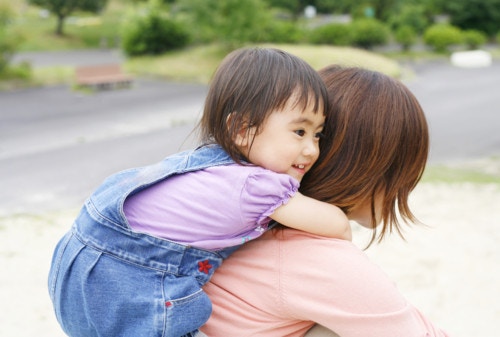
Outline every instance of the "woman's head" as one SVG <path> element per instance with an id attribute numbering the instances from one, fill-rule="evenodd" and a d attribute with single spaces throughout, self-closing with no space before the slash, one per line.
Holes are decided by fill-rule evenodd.
<path id="1" fill-rule="evenodd" d="M 269 116 L 273 113 L 297 108 L 303 111 L 307 111 L 324 116 L 327 100 L 327 92 L 321 77 L 311 66 L 299 58 L 283 51 L 271 48 L 243 48 L 232 52 L 223 60 L 215 73 L 210 86 L 205 103 L 204 111 L 200 124 L 201 137 L 203 142 L 208 143 L 214 142 L 219 144 L 237 161 L 247 158 L 248 153 L 243 153 L 240 146 L 236 142 L 238 135 L 244 135 L 249 138 L 250 149 L 255 135 L 259 135 Z"/>
<path id="2" fill-rule="evenodd" d="M 330 66 L 318 71 L 325 82 L 329 95 L 329 111 L 324 129 L 325 137 L 320 146 L 321 150 L 320 156 L 316 164 L 304 179 L 301 186 L 303 193 L 323 201 L 338 205 L 351 215 L 357 215 L 362 207 L 368 206 L 371 222 L 369 226 L 375 228 L 378 222 L 382 220 L 381 240 L 385 233 L 395 230 L 401 234 L 397 210 L 405 222 L 416 220 L 408 205 L 408 196 L 420 179 L 426 164 L 429 146 L 428 126 L 419 102 L 404 84 L 381 73 L 358 68 L 344 68 L 337 66 Z M 377 238 L 375 229 L 372 238 Z"/>

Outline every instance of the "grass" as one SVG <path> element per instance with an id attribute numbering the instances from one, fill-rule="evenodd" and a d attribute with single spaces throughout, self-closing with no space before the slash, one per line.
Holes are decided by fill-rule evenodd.
<path id="1" fill-rule="evenodd" d="M 69 66 L 53 66 L 49 67 L 34 68 L 33 70 L 32 83 L 36 85 L 56 85 L 62 83 L 70 83 L 74 76 L 74 69 Z"/>
<path id="2" fill-rule="evenodd" d="M 274 45 L 274 46 L 289 52 L 304 59 L 316 69 L 320 69 L 328 65 L 335 63 L 347 66 L 357 66 L 373 70 L 379 71 L 393 77 L 402 77 L 402 69 L 398 62 L 382 55 L 372 52 L 366 50 L 349 47 L 319 46 L 307 45 Z"/>
<path id="3" fill-rule="evenodd" d="M 66 20 L 63 37 L 55 35 L 56 20 L 53 15 L 44 15 L 42 10 L 35 6 L 28 6 L 22 2 L 8 2 L 14 13 L 12 31 L 20 36 L 19 51 L 45 51 L 99 48 L 119 48 L 118 38 L 122 24 L 129 10 L 140 11 L 145 4 L 133 6 L 118 0 L 111 0 L 103 13 L 98 16 L 75 12 Z M 139 77 L 149 77 L 174 81 L 202 83 L 208 83 L 214 71 L 227 52 L 223 47 L 213 44 L 202 46 L 191 46 L 185 49 L 166 53 L 159 56 L 148 56 L 129 58 L 124 62 L 123 67 L 126 71 Z M 380 71 L 399 78 L 403 72 L 397 62 L 379 54 L 359 49 L 344 47 L 297 45 L 271 45 L 286 50 L 302 58 L 311 64 L 316 70 L 332 63 L 360 66 Z M 32 74 L 21 79 L 5 78 L 0 80 L 0 90 L 31 86 L 63 84 L 72 85 L 74 69 L 66 67 L 52 67 L 32 68 Z M 0 0 L 1 3 L 9 0 Z"/>
<path id="4" fill-rule="evenodd" d="M 192 47 L 181 51 L 170 52 L 158 57 L 137 57 L 127 60 L 124 66 L 126 70 L 138 75 L 181 81 L 187 81 L 203 83 L 207 83 L 216 68 L 226 53 L 224 49 L 216 45 Z M 383 56 L 363 50 L 353 48 L 326 46 L 265 44 L 260 46 L 280 48 L 302 58 L 310 64 L 313 68 L 318 69 L 333 63 L 354 66 L 361 66 L 366 68 L 380 71 L 394 77 L 400 77 L 402 73 L 401 68 L 397 62 Z"/>
<path id="5" fill-rule="evenodd" d="M 489 184 L 496 184 L 500 185 L 500 157 L 493 157 L 474 161 L 469 161 L 465 163 L 461 163 L 434 165 L 428 165 L 422 178 L 422 181 L 432 183 L 436 182 L 445 183 L 460 183 Z"/>
<path id="6" fill-rule="evenodd" d="M 66 19 L 63 36 L 55 35 L 56 20 L 54 15 L 47 15 L 39 7 L 26 5 L 23 1 L 14 2 L 7 0 L 0 0 L 0 4 L 7 3 L 15 14 L 11 27 L 12 31 L 20 36 L 19 51 L 40 51 L 69 50 L 95 48 L 119 48 L 120 29 L 130 11 L 138 12 L 144 9 L 145 3 L 133 5 L 129 2 L 118 0 L 110 0 L 105 10 L 97 16 L 86 13 L 76 12 Z M 144 76 L 177 81 L 207 83 L 216 68 L 226 53 L 224 49 L 216 45 L 192 46 L 183 50 L 170 52 L 160 56 L 147 56 L 127 59 L 123 67 L 129 72 L 138 76 Z M 276 47 L 284 49 L 304 59 L 317 70 L 331 63 L 358 66 L 381 71 L 391 76 L 400 77 L 404 75 L 404 71 L 395 60 L 377 53 L 359 49 L 344 47 L 297 45 L 273 45 Z M 73 77 L 72 71 L 64 68 L 51 67 L 46 69 L 33 69 L 33 74 L 28 80 L 14 81 L 15 85 L 4 85 L 3 88 L 36 85 L 71 84 Z"/>
<path id="7" fill-rule="evenodd" d="M 119 48 L 118 35 L 127 10 L 131 10 L 130 5 L 118 0 L 111 0 L 103 13 L 98 17 L 83 13 L 75 13 L 65 21 L 65 36 L 58 36 L 54 34 L 56 23 L 54 16 L 43 16 L 39 8 L 25 5 L 24 1 L 12 2 L 5 0 L 0 0 L 0 4 L 7 2 L 13 11 L 15 19 L 12 25 L 13 32 L 20 36 L 20 51 L 69 50 L 88 48 Z M 192 46 L 182 50 L 169 52 L 159 56 L 147 56 L 130 58 L 122 65 L 126 71 L 140 77 L 148 77 L 183 82 L 208 83 L 213 73 L 227 51 L 219 45 Z M 388 51 L 373 52 L 349 47 L 298 45 L 268 45 L 262 45 L 285 50 L 304 59 L 316 70 L 333 63 L 349 66 L 358 66 L 382 72 L 393 77 L 400 78 L 408 76 L 405 68 L 400 65 L 406 61 L 419 62 L 417 61 L 447 57 L 427 51 L 416 52 Z M 423 175 L 422 182 L 469 182 L 482 184 L 491 183 L 500 184 L 500 158 L 490 158 L 487 162 L 458 165 L 429 165 Z M 10 90 L 22 87 L 63 84 L 72 85 L 74 74 L 74 68 L 66 66 L 57 66 L 33 68 L 25 64 L 16 66 L 0 76 L 0 90 Z M 495 58 L 500 57 L 500 49 L 496 48 L 490 51 Z M 141 10 L 141 5 L 136 5 L 133 10 Z"/>
<path id="8" fill-rule="evenodd" d="M 227 52 L 223 47 L 213 44 L 208 45 L 194 46 L 181 50 L 169 52 L 159 56 L 141 56 L 127 59 L 122 66 L 127 72 L 139 77 L 155 78 L 181 82 L 202 83 L 208 83 L 213 73 Z M 285 50 L 302 58 L 310 64 L 313 68 L 318 69 L 333 63 L 354 66 L 359 66 L 374 70 L 380 71 L 394 77 L 401 77 L 404 69 L 395 61 L 378 54 L 359 49 L 344 47 L 299 45 L 267 45 L 262 46 L 279 48 Z M 32 75 L 21 79 L 1 81 L 0 89 L 9 89 L 30 86 L 65 84 L 71 85 L 74 77 L 74 68 L 65 66 L 32 67 Z"/>
<path id="9" fill-rule="evenodd" d="M 124 67 L 127 71 L 138 76 L 149 77 L 185 82 L 208 83 L 213 73 L 225 54 L 224 49 L 216 45 L 193 46 L 182 50 L 169 52 L 159 56 L 145 56 L 130 58 L 125 62 Z"/>
<path id="10" fill-rule="evenodd" d="M 0 0 L 0 4 L 5 3 L 12 9 L 14 19 L 11 26 L 12 31 L 20 36 L 19 51 L 44 51 L 98 48 L 119 48 L 119 38 L 122 25 L 126 20 L 128 13 L 144 10 L 146 2 L 134 4 L 120 0 L 110 0 L 104 11 L 97 16 L 88 13 L 76 12 L 66 19 L 64 31 L 66 35 L 60 36 L 55 35 L 56 20 L 54 15 L 45 15 L 39 7 L 28 5 L 23 1 Z M 123 66 L 129 72 L 138 76 L 151 77 L 175 81 L 207 83 L 215 69 L 227 52 L 216 44 L 206 46 L 192 46 L 183 50 L 170 52 L 163 55 L 138 57 L 127 59 Z M 352 66 L 358 66 L 380 71 L 394 77 L 401 78 L 411 76 L 402 65 L 406 59 L 413 61 L 423 58 L 445 57 L 424 51 L 400 52 L 372 52 L 360 49 L 345 47 L 298 45 L 271 45 L 286 50 L 302 58 L 311 64 L 317 70 L 329 64 L 336 63 Z M 0 89 L 14 87 L 36 85 L 71 84 L 73 77 L 72 70 L 61 67 L 43 68 L 33 69 L 33 75 L 28 79 L 14 80 L 8 79 L 6 84 L 0 84 Z"/>
<path id="11" fill-rule="evenodd" d="M 21 36 L 21 42 L 19 46 L 19 51 L 67 50 L 70 49 L 99 48 L 105 41 L 108 47 L 115 47 L 117 38 L 119 35 L 126 8 L 122 1 L 115 0 L 110 2 L 106 9 L 101 15 L 97 16 L 86 13 L 75 12 L 65 20 L 63 37 L 55 34 L 56 20 L 55 15 L 45 15 L 43 10 L 35 6 L 26 6 L 23 1 L 8 3 L 14 14 L 14 19 L 10 27 L 13 32 Z M 7 0 L 0 0 L 0 4 L 5 1 Z"/>

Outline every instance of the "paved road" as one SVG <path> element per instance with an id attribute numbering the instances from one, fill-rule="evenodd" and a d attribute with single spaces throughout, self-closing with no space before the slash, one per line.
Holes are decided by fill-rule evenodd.
<path id="1" fill-rule="evenodd" d="M 201 111 L 206 90 L 206 86 L 143 81 L 138 81 L 133 89 L 103 92 L 91 95 L 73 92 L 68 87 L 58 87 L 26 90 L 13 93 L 0 93 L 0 210 L 0 214 L 71 207 L 82 202 L 84 197 L 107 175 L 115 171 L 156 161 L 169 154 L 192 145 L 189 135 Z"/>
<path id="2" fill-rule="evenodd" d="M 156 161 L 169 154 L 195 144 L 190 133 L 201 111 L 206 89 L 203 85 L 184 84 L 138 80 L 131 90 L 107 91 L 89 95 L 76 92 L 65 86 L 0 93 L 0 200 L 0 215 L 19 212 L 32 212 L 78 206 L 95 186 L 107 175 L 118 170 Z M 407 83 L 422 104 L 427 114 L 431 131 L 431 163 L 500 155 L 500 63 L 495 63 L 492 67 L 479 69 L 459 69 L 446 64 L 426 64 L 415 66 L 416 76 Z M 28 55 L 40 65 L 50 60 L 59 64 L 75 62 L 76 54 L 53 53 L 50 58 Z M 98 63 L 119 61 L 119 55 L 111 51 L 97 58 L 96 52 L 88 51 L 81 59 Z"/>
<path id="3" fill-rule="evenodd" d="M 431 138 L 431 162 L 442 162 L 500 155 L 500 62 L 496 60 L 491 67 L 484 68 L 468 69 L 454 67 L 446 63 L 426 64 L 416 67 L 416 77 L 406 83 L 420 101 L 426 113 L 430 128 Z"/>
<path id="4" fill-rule="evenodd" d="M 30 63 L 33 67 L 54 66 L 68 66 L 91 65 L 111 63 L 121 63 L 125 58 L 121 50 L 107 49 L 98 50 L 94 49 L 88 50 L 51 51 L 43 52 L 26 52 L 15 54 L 11 62 L 17 63 L 25 61 Z"/>

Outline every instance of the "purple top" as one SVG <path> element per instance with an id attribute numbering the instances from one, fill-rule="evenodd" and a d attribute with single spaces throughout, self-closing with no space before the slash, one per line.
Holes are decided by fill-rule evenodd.
<path id="1" fill-rule="evenodd" d="M 275 209 L 289 200 L 298 190 L 299 182 L 289 175 L 276 173 L 257 166 L 235 165 L 218 166 L 173 176 L 127 198 L 124 205 L 124 213 L 133 231 L 149 234 L 183 244 L 209 250 L 214 250 L 237 245 L 258 237 L 265 231 L 270 220 L 269 216 Z"/>

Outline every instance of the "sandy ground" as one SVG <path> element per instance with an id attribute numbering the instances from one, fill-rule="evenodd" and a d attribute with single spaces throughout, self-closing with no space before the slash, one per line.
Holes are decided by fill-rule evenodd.
<path id="1" fill-rule="evenodd" d="M 442 327 L 455 337 L 491 337 L 500 336 L 500 229 L 500 185 L 446 184 L 435 184 L 421 183 L 412 195 L 411 202 L 415 213 L 428 227 L 416 226 L 406 232 L 407 243 L 395 235 L 378 246 L 370 248 L 367 252 L 394 280 L 404 294 L 438 325 Z M 19 215 L 0 218 L 0 299 L 2 304 L 0 336 L 25 337 L 64 337 L 55 319 L 47 292 L 46 281 L 52 250 L 59 238 L 68 228 L 77 211 L 76 209 L 35 215 Z M 365 233 L 356 229 L 357 241 L 363 245 Z"/>

